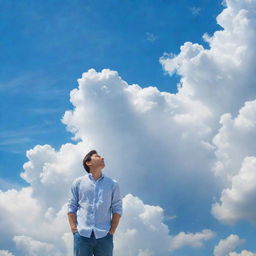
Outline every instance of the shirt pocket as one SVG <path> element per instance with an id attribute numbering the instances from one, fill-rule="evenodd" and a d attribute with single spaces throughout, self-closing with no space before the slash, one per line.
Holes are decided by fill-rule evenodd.
<path id="1" fill-rule="evenodd" d="M 85 202 L 80 202 L 79 204 L 79 208 L 77 212 L 77 216 L 86 216 L 88 212 L 89 202 L 87 201 Z"/>
<path id="2" fill-rule="evenodd" d="M 108 189 L 100 189 L 98 195 L 98 201 L 99 205 L 110 206 L 111 206 L 112 196 L 112 191 Z"/>

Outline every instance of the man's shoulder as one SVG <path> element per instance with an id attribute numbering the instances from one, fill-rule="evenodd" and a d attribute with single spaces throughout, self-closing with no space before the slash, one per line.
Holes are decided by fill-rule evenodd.
<path id="1" fill-rule="evenodd" d="M 108 176 L 104 175 L 104 179 L 108 182 L 114 184 L 118 183 L 116 182 L 118 181 Z"/>
<path id="2" fill-rule="evenodd" d="M 88 177 L 87 178 L 88 174 L 84 174 L 86 175 L 83 175 L 74 179 L 73 182 L 74 185 L 76 185 L 82 181 L 83 179 L 87 179 Z"/>

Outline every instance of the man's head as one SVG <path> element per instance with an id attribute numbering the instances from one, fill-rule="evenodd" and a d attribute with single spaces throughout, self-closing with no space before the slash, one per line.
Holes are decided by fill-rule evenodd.
<path id="1" fill-rule="evenodd" d="M 90 173 L 90 168 L 104 168 L 105 164 L 104 162 L 104 158 L 99 155 L 96 150 L 92 150 L 86 154 L 83 160 L 83 165 L 85 170 L 89 173 Z"/>

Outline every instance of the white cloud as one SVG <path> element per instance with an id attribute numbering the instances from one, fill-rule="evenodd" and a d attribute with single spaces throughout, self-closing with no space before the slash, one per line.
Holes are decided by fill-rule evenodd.
<path id="1" fill-rule="evenodd" d="M 23 236 L 14 236 L 14 238 L 13 239 L 16 244 L 17 248 L 27 256 L 42 256 L 49 255 L 56 256 L 60 256 L 61 254 L 57 252 L 56 251 L 53 245 L 53 244 L 41 242 L 33 239 L 31 237 Z"/>
<path id="2" fill-rule="evenodd" d="M 124 213 L 120 225 L 117 230 L 115 238 L 115 251 L 116 255 L 124 255 L 128 256 L 139 255 L 160 255 L 165 253 L 169 251 L 170 241 L 169 230 L 167 225 L 163 224 L 163 209 L 158 206 L 153 206 L 144 204 L 139 198 L 129 194 L 123 199 Z M 128 243 L 130 246 L 126 247 Z"/>
<path id="3" fill-rule="evenodd" d="M 49 145 L 37 145 L 32 149 L 27 151 L 28 162 L 23 165 L 24 170 L 21 174 L 21 177 L 29 183 L 33 189 L 32 191 L 33 195 L 40 203 L 45 208 L 52 208 L 56 211 L 66 202 L 68 193 L 72 180 L 76 177 L 82 175 L 85 171 L 82 166 L 82 159 L 84 155 L 84 152 L 89 151 L 91 144 L 87 143 L 87 144 L 81 142 L 76 144 L 66 143 L 57 151 Z"/>
<path id="4" fill-rule="evenodd" d="M 254 69 L 256 56 L 255 46 L 256 36 L 255 30 L 256 18 L 254 11 L 256 6 L 256 1 L 226 1 L 226 7 L 217 18 L 217 22 L 224 30 L 214 32 L 213 36 L 204 35 L 204 40 L 209 43 L 210 49 L 204 49 L 202 45 L 186 42 L 181 48 L 179 55 L 165 54 L 159 59 L 165 71 L 171 75 L 175 72 L 182 76 L 177 95 L 189 97 L 191 101 L 196 100 L 212 114 L 210 118 L 201 120 L 205 127 L 212 127 L 205 141 L 209 142 L 213 137 L 213 147 L 216 146 L 215 156 L 216 160 L 213 167 L 214 173 L 222 178 L 220 185 L 224 187 L 219 203 L 214 204 L 212 211 L 215 217 L 226 223 L 233 223 L 241 219 L 255 221 L 255 209 L 251 206 L 254 190 L 253 184 L 247 190 L 243 187 L 252 177 L 253 182 L 254 176 L 247 158 L 255 156 L 255 144 L 252 139 L 255 135 L 256 97 Z M 232 116 L 236 116 L 239 111 L 238 117 L 232 120 Z M 221 127 L 219 128 L 219 119 Z"/>
<path id="5" fill-rule="evenodd" d="M 215 203 L 212 208 L 213 215 L 218 219 L 223 222 L 232 224 L 241 219 L 244 219 L 255 223 L 256 219 L 254 203 L 254 197 L 256 189 L 256 177 L 255 173 L 256 161 L 255 153 L 256 147 L 254 142 L 252 139 L 256 134 L 256 101 L 249 101 L 239 110 L 239 114 L 234 120 L 230 114 L 223 115 L 220 122 L 222 126 L 216 136 L 214 137 L 213 142 L 217 147 L 216 153 L 216 163 L 213 169 L 215 173 L 223 178 L 228 187 L 223 189 L 219 203 Z"/>
<path id="6" fill-rule="evenodd" d="M 52 208 L 44 208 L 37 199 L 33 197 L 33 187 L 26 187 L 18 191 L 13 189 L 4 192 L 0 191 L 0 219 L 4 219 L 5 221 L 1 223 L 0 235 L 1 239 L 1 243 L 5 244 L 13 238 L 17 245 L 17 248 L 26 255 L 40 255 L 49 250 L 57 255 L 61 252 L 61 255 L 69 255 L 72 241 L 72 234 L 70 234 L 65 205 L 56 211 Z M 48 201 L 46 197 L 44 201 Z M 54 245 L 54 250 L 52 246 L 52 245 Z"/>
<path id="7" fill-rule="evenodd" d="M 227 188 L 223 190 L 220 199 L 221 203 L 215 203 L 212 208 L 212 212 L 214 216 L 222 222 L 231 224 L 240 219 L 248 220 L 255 223 L 256 219 L 255 210 L 256 210 L 254 202 L 255 202 L 256 184 L 256 175 L 255 171 L 256 167 L 256 157 L 246 157 L 242 165 L 240 172 L 232 178 L 232 184 L 231 188 Z"/>
<path id="8" fill-rule="evenodd" d="M 190 9 L 192 13 L 194 16 L 198 16 L 200 14 L 201 8 L 199 7 L 191 7 Z"/>
<path id="9" fill-rule="evenodd" d="M 66 214 L 67 210 L 65 205 L 56 213 L 53 208 L 43 209 L 41 205 L 32 196 L 31 186 L 18 191 L 12 190 L 0 193 L 0 208 L 6 211 L 0 213 L 0 218 L 5 218 L 5 226 L 1 225 L 2 228 L 0 232 L 1 237 L 12 237 L 16 245 L 17 250 L 23 255 L 28 256 L 42 256 L 46 254 L 56 256 L 63 255 L 67 256 L 71 254 L 73 249 L 72 237 L 68 223 Z M 212 231 L 203 231 L 202 233 L 190 234 L 185 238 L 192 241 L 179 241 L 179 246 L 173 246 L 177 241 L 176 236 L 171 236 L 168 226 L 163 223 L 164 216 L 164 212 L 162 208 L 158 206 L 148 205 L 138 198 L 128 194 L 123 198 L 124 208 L 124 212 L 118 228 L 114 236 L 115 242 L 115 252 L 117 255 L 121 254 L 127 256 L 137 255 L 144 256 L 152 256 L 167 252 L 185 246 L 194 246 L 195 243 L 202 245 L 202 242 L 211 238 Z M 2 207 L 8 203 L 8 207 Z M 127 242 L 130 246 L 127 250 Z"/>
<path id="10" fill-rule="evenodd" d="M 164 212 L 161 207 L 144 204 L 142 200 L 128 193 L 123 200 L 124 208 L 124 213 L 119 227 L 118 228 L 115 239 L 115 250 L 116 255 L 120 255 L 133 256 L 133 255 L 146 256 L 163 255 L 167 253 L 186 246 L 193 247 L 201 247 L 205 241 L 213 238 L 215 234 L 212 230 L 204 230 L 201 232 L 195 233 L 180 233 L 176 236 L 172 236 L 167 225 L 163 223 L 164 216 Z M 129 248 L 127 248 L 127 244 L 130 244 Z"/>
<path id="11" fill-rule="evenodd" d="M 223 114 L 220 120 L 221 127 L 216 135 L 213 139 L 214 146 L 215 144 L 217 148 L 215 152 L 217 161 L 213 169 L 217 176 L 221 176 L 229 182 L 232 177 L 238 173 L 242 162 L 246 156 L 254 156 L 256 149 L 256 145 L 252 139 L 256 134 L 256 100 L 252 101 L 245 102 L 244 106 L 240 109 L 237 117 L 233 119 L 232 118 L 231 114 Z"/>
<path id="12" fill-rule="evenodd" d="M 214 137 L 213 142 L 217 147 L 216 153 L 216 162 L 214 169 L 215 173 L 223 178 L 228 187 L 223 190 L 220 199 L 220 203 L 215 203 L 212 208 L 213 215 L 218 219 L 223 222 L 232 224 L 241 219 L 245 219 L 255 223 L 256 219 L 254 204 L 254 200 L 256 188 L 255 184 L 256 178 L 255 174 L 256 160 L 255 153 L 256 147 L 254 142 L 252 139 L 256 134 L 256 100 L 245 102 L 244 106 L 239 110 L 239 114 L 233 120 L 231 114 L 224 114 L 221 118 L 220 122 L 222 126 L 216 136 Z"/>
<path id="13" fill-rule="evenodd" d="M 246 250 L 241 251 L 240 253 L 234 252 L 229 253 L 229 255 L 227 256 L 256 256 L 256 254 Z"/>
<path id="14" fill-rule="evenodd" d="M 12 253 L 6 250 L 0 250 L 0 256 L 14 256 Z"/>
<path id="15" fill-rule="evenodd" d="M 165 196 L 167 192 L 172 197 L 176 193 L 186 193 L 182 187 L 175 186 L 180 178 L 180 173 L 186 173 L 187 177 L 191 182 L 191 186 L 199 187 L 194 175 L 200 175 L 206 182 L 201 184 L 206 187 L 207 180 L 205 169 L 210 168 L 208 158 L 214 148 L 204 140 L 211 132 L 211 128 L 205 125 L 206 120 L 211 119 L 211 112 L 198 101 L 193 101 L 188 98 L 160 91 L 155 87 L 142 88 L 138 85 L 129 85 L 119 77 L 117 72 L 105 69 L 100 73 L 91 68 L 88 72 L 84 73 L 79 81 L 79 88 L 71 91 L 71 101 L 74 106 L 73 111 L 66 111 L 62 121 L 75 134 L 75 138 L 84 141 L 93 141 L 97 148 L 109 162 L 106 168 L 110 176 L 114 176 L 120 181 L 124 194 L 133 193 L 146 200 L 156 203 L 165 199 L 169 201 Z M 151 195 L 140 186 L 139 180 L 143 180 L 145 184 L 152 184 L 158 193 Z M 209 194 L 213 190 L 214 185 L 211 181 L 208 187 Z M 162 175 L 156 175 L 160 169 Z M 186 161 L 179 160 L 186 156 Z"/>
<path id="16" fill-rule="evenodd" d="M 230 234 L 226 239 L 220 241 L 216 247 L 215 245 L 214 252 L 214 256 L 225 256 L 229 255 L 229 253 L 235 249 L 235 248 L 243 243 L 243 239 L 242 241 L 237 235 Z"/>
<path id="17" fill-rule="evenodd" d="M 256 92 L 253 85 L 255 81 L 253 68 L 255 64 L 255 60 L 256 52 L 253 46 L 256 40 L 255 27 L 255 22 L 256 16 L 254 15 L 255 1 L 227 1 L 227 6 L 217 18 L 218 23 L 224 29 L 215 32 L 212 37 L 205 34 L 204 39 L 209 43 L 210 49 L 206 49 L 201 45 L 187 42 L 180 48 L 181 52 L 177 55 L 171 55 L 165 54 L 160 58 L 160 62 L 163 66 L 164 70 L 171 74 L 175 72 L 181 75 L 181 81 L 179 89 L 179 94 L 188 96 L 192 99 L 198 100 L 205 105 L 215 114 L 214 116 L 218 119 L 220 114 L 228 112 L 233 113 L 238 110 L 245 101 L 256 99 Z M 216 119 L 214 123 L 216 129 Z"/>
<path id="18" fill-rule="evenodd" d="M 201 232 L 195 233 L 187 233 L 181 232 L 172 239 L 171 246 L 172 249 L 177 249 L 185 246 L 189 246 L 193 247 L 198 248 L 203 246 L 203 242 L 213 238 L 215 235 L 215 233 L 213 231 L 209 230 L 206 229 Z"/>
<path id="19" fill-rule="evenodd" d="M 154 42 L 157 38 L 157 36 L 152 33 L 147 32 L 146 35 L 146 40 L 151 41 L 149 42 Z"/>

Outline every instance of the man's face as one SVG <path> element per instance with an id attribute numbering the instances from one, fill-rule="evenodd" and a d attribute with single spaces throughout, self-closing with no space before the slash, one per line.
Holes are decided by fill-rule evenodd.
<path id="1" fill-rule="evenodd" d="M 101 168 L 105 167 L 105 165 L 104 158 L 102 157 L 98 154 L 93 154 L 91 157 L 91 161 L 87 162 L 89 166 L 94 168 L 99 167 L 103 167 Z"/>

